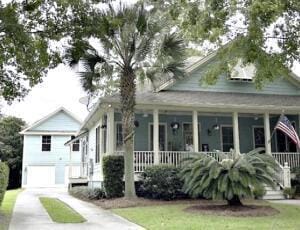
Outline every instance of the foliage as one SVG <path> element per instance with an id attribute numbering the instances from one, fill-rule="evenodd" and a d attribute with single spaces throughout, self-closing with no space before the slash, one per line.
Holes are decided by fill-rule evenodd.
<path id="1" fill-rule="evenodd" d="M 296 194 L 296 188 L 294 187 L 290 187 L 292 188 L 284 188 L 283 193 L 285 197 L 285 198 L 290 199 L 294 199 Z"/>
<path id="2" fill-rule="evenodd" d="M 110 155 L 111 156 L 107 156 L 103 157 L 103 164 L 104 184 L 104 190 L 105 188 L 106 197 L 110 198 L 119 197 L 123 196 L 123 186 L 124 166 L 124 157 L 122 156 Z"/>
<path id="3" fill-rule="evenodd" d="M 80 199 L 89 200 L 96 200 L 100 199 L 105 198 L 105 192 L 100 188 L 90 188 L 86 186 L 78 186 L 70 188 L 69 192 L 71 195 Z"/>
<path id="4" fill-rule="evenodd" d="M 235 154 L 230 158 L 226 158 L 219 162 L 216 159 L 205 154 L 198 154 L 186 160 L 186 163 L 182 170 L 182 177 L 184 180 L 184 190 L 192 196 L 195 197 L 201 195 L 206 198 L 211 199 L 222 199 L 227 201 L 229 205 L 241 205 L 240 198 L 254 197 L 253 191 L 259 189 L 265 185 L 268 185 L 274 188 L 274 175 L 276 175 L 277 165 L 273 157 L 267 154 L 259 154 L 260 149 L 256 149 L 246 154 Z"/>
<path id="5" fill-rule="evenodd" d="M 83 88 L 91 95 L 96 95 L 101 90 L 110 89 L 107 84 L 118 88 L 120 98 L 120 102 L 119 106 L 121 110 L 124 142 L 125 176 L 125 197 L 135 197 L 134 182 L 133 151 L 134 121 L 134 114 L 136 87 L 137 82 L 144 82 L 150 80 L 155 88 L 163 78 L 179 78 L 184 76 L 185 43 L 176 31 L 172 31 L 172 26 L 168 24 L 163 17 L 157 17 L 152 14 L 152 10 L 146 9 L 142 3 L 127 6 L 121 3 L 117 6 L 110 3 L 103 8 L 93 7 L 92 2 L 90 6 L 91 11 L 88 11 L 83 20 L 89 22 L 81 33 L 77 33 L 71 29 L 72 46 L 66 54 L 66 59 L 72 67 L 79 63 L 83 67 L 83 71 L 79 72 L 81 79 Z M 91 38 L 94 40 L 94 45 L 89 42 Z M 75 22 L 80 20 L 82 18 L 77 18 Z"/>
<path id="6" fill-rule="evenodd" d="M 156 165 L 158 166 L 147 167 L 140 177 L 142 182 L 141 187 L 141 195 L 148 198 L 157 199 L 170 200 L 184 197 L 185 194 L 182 192 L 183 182 L 179 176 L 180 169 L 174 166 L 160 165 Z"/>
<path id="7" fill-rule="evenodd" d="M 81 215 L 74 210 L 68 205 L 56 198 L 44 197 L 39 197 L 40 201 L 53 221 L 59 223 L 81 223 L 87 221 Z"/>
<path id="8" fill-rule="evenodd" d="M 0 162 L 0 207 L 1 205 L 7 188 L 8 183 L 9 171 L 9 169 L 5 162 Z"/>
<path id="9" fill-rule="evenodd" d="M 238 60 L 242 60 L 243 64 L 254 64 L 256 68 L 255 77 L 256 86 L 259 88 L 266 82 L 274 79 L 279 76 L 287 76 L 289 67 L 290 69 L 295 61 L 300 61 L 300 23 L 299 19 L 300 5 L 299 1 L 291 0 L 268 0 L 238 1 L 216 0 L 188 0 L 184 1 L 170 0 L 147 0 L 147 3 L 157 9 L 157 15 L 166 14 L 173 20 L 173 25 L 182 31 L 183 35 L 202 49 L 213 50 L 220 48 L 217 59 L 219 64 L 216 64 L 213 69 L 207 72 L 206 77 L 207 81 L 211 84 L 215 82 L 221 72 L 231 71 Z"/>
<path id="10" fill-rule="evenodd" d="M 260 187 L 254 188 L 253 193 L 255 199 L 260 199 L 266 194 L 266 190 L 264 186 Z"/>
<path id="11" fill-rule="evenodd" d="M 14 117 L 2 117 L 0 120 L 0 159 L 5 162 L 6 162 L 10 169 L 9 183 L 8 187 L 9 189 L 21 187 L 22 158 L 23 146 L 23 137 L 19 133 L 26 125 L 22 119 Z"/>
<path id="12" fill-rule="evenodd" d="M 53 26 L 50 26 L 50 19 L 49 23 L 41 24 L 40 20 L 43 14 L 47 10 L 38 11 L 34 14 L 32 12 L 27 6 L 31 5 L 20 1 L 5 1 L 6 3 L 0 2 L 0 87 L 0 99 L 3 99 L 9 102 L 17 98 L 19 99 L 25 96 L 29 88 L 42 81 L 42 77 L 46 75 L 49 68 L 54 67 L 58 64 L 59 60 L 57 52 L 50 48 L 50 42 L 58 38 L 53 38 L 53 33 L 47 33 L 53 30 Z M 48 32 L 45 31 L 41 32 L 47 27 Z M 43 1 L 33 1 L 41 3 Z"/>

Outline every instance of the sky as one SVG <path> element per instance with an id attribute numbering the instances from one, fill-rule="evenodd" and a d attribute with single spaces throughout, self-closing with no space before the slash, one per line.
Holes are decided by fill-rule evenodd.
<path id="1" fill-rule="evenodd" d="M 88 113 L 85 105 L 81 104 L 79 101 L 80 98 L 86 96 L 85 92 L 81 89 L 79 78 L 76 74 L 75 71 L 68 67 L 61 64 L 56 68 L 49 71 L 48 75 L 44 79 L 42 83 L 35 86 L 30 92 L 21 102 L 15 101 L 12 105 L 2 104 L 1 113 L 6 115 L 10 115 L 22 118 L 29 124 L 30 124 L 54 111 L 58 108 L 62 106 L 73 113 L 83 121 Z"/>

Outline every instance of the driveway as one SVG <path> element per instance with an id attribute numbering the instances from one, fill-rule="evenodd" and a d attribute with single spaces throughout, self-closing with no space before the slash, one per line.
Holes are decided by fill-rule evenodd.
<path id="1" fill-rule="evenodd" d="M 39 189 L 27 189 L 18 195 L 9 229 L 10 230 L 70 230 L 97 230 L 132 230 L 143 229 L 143 228 L 120 217 L 106 210 L 104 210 L 92 204 L 77 199 L 69 195 L 68 194 L 66 189 L 43 188 Z M 54 197 L 58 198 L 70 206 L 84 217 L 88 222 L 77 224 L 60 224 L 53 222 L 39 201 L 40 196 Z"/>

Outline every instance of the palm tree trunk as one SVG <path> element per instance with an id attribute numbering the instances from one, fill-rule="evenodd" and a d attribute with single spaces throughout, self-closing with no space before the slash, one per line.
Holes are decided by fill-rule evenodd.
<path id="1" fill-rule="evenodd" d="M 124 152 L 125 186 L 125 198 L 135 198 L 136 196 L 134 181 L 134 167 L 133 163 L 134 153 L 134 145 L 133 141 L 134 133 L 134 118 L 135 96 L 136 89 L 135 80 L 135 76 L 132 68 L 128 67 L 129 68 L 124 69 L 123 74 L 120 81 L 120 95 L 122 118 L 123 135 L 124 147 Z"/>
<path id="2" fill-rule="evenodd" d="M 240 200 L 239 197 L 240 196 L 234 195 L 232 199 L 231 200 L 227 200 L 228 205 L 233 206 L 242 206 L 243 205 Z"/>

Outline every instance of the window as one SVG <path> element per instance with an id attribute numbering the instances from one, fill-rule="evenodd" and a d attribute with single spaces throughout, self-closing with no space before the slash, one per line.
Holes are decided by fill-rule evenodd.
<path id="1" fill-rule="evenodd" d="M 193 143 L 193 124 L 191 123 L 183 123 L 183 147 L 185 151 L 194 151 L 192 150 L 194 146 Z M 198 124 L 198 144 L 200 147 L 200 137 L 201 129 L 200 124 Z"/>
<path id="2" fill-rule="evenodd" d="M 103 140 L 102 138 L 103 142 L 103 152 L 106 153 L 107 149 L 107 116 L 105 115 L 103 119 L 104 120 L 103 123 L 103 138 L 102 136 Z"/>
<path id="3" fill-rule="evenodd" d="M 79 140 L 75 140 L 77 141 L 73 142 L 72 147 L 72 151 L 75 151 L 73 152 L 78 151 L 79 151 L 80 147 L 80 141 Z M 72 141 L 75 137 L 76 136 L 71 136 Z"/>
<path id="4" fill-rule="evenodd" d="M 118 151 L 122 150 L 123 146 L 123 134 L 122 123 L 116 123 L 116 150 Z"/>
<path id="5" fill-rule="evenodd" d="M 96 142 L 94 143 L 96 143 L 95 156 L 95 163 L 99 163 L 100 159 L 100 127 L 99 125 L 96 129 L 96 136 L 95 134 L 96 138 Z"/>
<path id="6" fill-rule="evenodd" d="M 265 147 L 265 141 L 264 128 L 262 127 L 253 127 L 253 134 L 254 148 Z"/>
<path id="7" fill-rule="evenodd" d="M 72 147 L 72 151 L 79 151 L 80 147 L 80 142 L 81 141 L 77 140 L 73 143 Z"/>
<path id="8" fill-rule="evenodd" d="M 164 124 L 159 124 L 159 150 L 162 151 L 166 151 L 166 125 Z M 153 151 L 153 124 L 150 124 L 150 143 L 149 141 L 150 146 L 148 147 L 150 147 L 150 151 Z"/>
<path id="9" fill-rule="evenodd" d="M 233 147 L 233 130 L 232 126 L 222 126 L 221 130 L 222 150 L 222 151 L 227 152 L 229 152 Z"/>
<path id="10" fill-rule="evenodd" d="M 51 151 L 51 136 L 45 135 L 46 136 L 42 136 L 42 151 Z"/>

